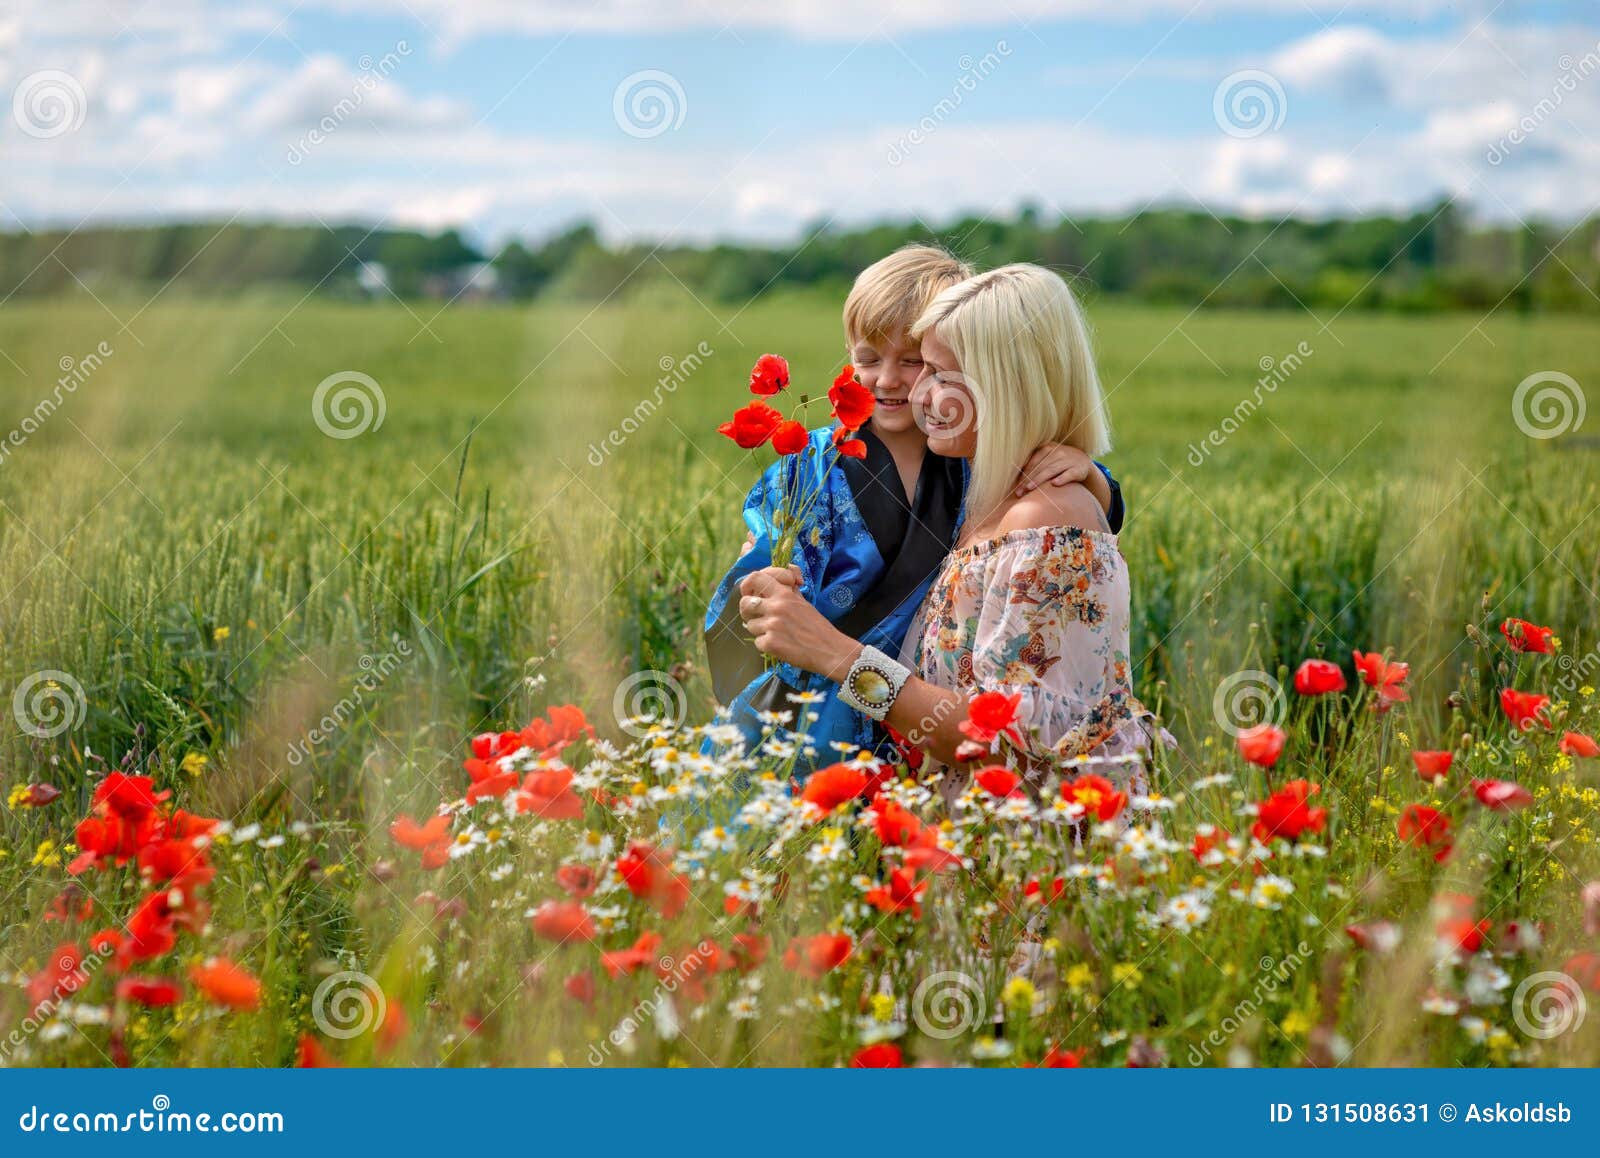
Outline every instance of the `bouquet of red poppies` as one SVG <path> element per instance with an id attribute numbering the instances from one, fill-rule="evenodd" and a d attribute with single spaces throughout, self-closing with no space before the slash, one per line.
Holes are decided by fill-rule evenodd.
<path id="1" fill-rule="evenodd" d="M 855 436 L 874 411 L 875 398 L 856 378 L 853 367 L 845 364 L 827 392 L 832 420 L 837 424 L 827 445 L 812 440 L 801 417 L 814 400 L 801 393 L 793 410 L 788 416 L 762 399 L 780 396 L 791 383 L 788 361 L 776 354 L 763 354 L 752 368 L 749 386 L 756 399 L 740 409 L 718 429 L 744 449 L 753 450 L 769 443 L 780 456 L 793 457 L 779 509 L 770 513 L 773 530 L 772 565 L 785 568 L 792 560 L 795 539 L 823 489 L 823 481 L 840 456 L 865 458 L 866 444 Z M 807 456 L 825 457 L 825 461 L 809 463 Z"/>

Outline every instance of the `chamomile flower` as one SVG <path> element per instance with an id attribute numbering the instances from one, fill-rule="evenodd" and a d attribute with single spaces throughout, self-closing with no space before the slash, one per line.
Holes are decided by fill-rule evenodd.
<path id="1" fill-rule="evenodd" d="M 1295 891 L 1293 883 L 1285 878 L 1270 874 L 1266 874 L 1256 879 L 1249 895 L 1249 902 L 1255 907 L 1274 911 L 1282 908 L 1285 900 Z"/>

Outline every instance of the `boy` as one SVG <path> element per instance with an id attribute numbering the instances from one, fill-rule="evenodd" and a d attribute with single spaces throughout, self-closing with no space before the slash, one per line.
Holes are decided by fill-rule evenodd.
<path id="1" fill-rule="evenodd" d="M 913 420 L 908 395 L 922 371 L 920 344 L 908 336 L 911 325 L 938 293 L 972 275 L 972 269 L 941 248 L 911 244 L 867 268 L 858 276 L 842 311 L 847 350 L 858 377 L 875 398 L 873 415 L 858 436 L 867 446 L 865 459 L 841 458 L 825 477 L 800 484 L 821 488 L 793 551 L 806 593 L 822 613 L 844 632 L 890 655 L 898 655 L 911 622 L 956 538 L 963 515 L 966 462 L 928 453 L 926 437 Z M 766 665 L 738 621 L 738 581 L 770 564 L 770 513 L 777 510 L 795 460 L 787 457 L 771 465 L 744 501 L 744 518 L 751 531 L 742 554 L 718 586 L 706 615 L 705 638 L 714 693 L 753 745 L 771 728 L 761 713 L 795 712 L 795 731 L 809 737 L 795 764 L 796 775 L 806 775 L 833 751 L 880 750 L 888 738 L 874 722 L 839 701 L 837 683 L 783 664 Z M 1036 452 L 1024 469 L 1019 494 L 1047 480 L 1055 486 L 1082 481 L 1102 503 L 1112 532 L 1120 531 L 1124 515 L 1120 491 L 1108 470 L 1074 448 L 1048 445 Z M 812 445 L 828 446 L 832 427 L 811 432 Z M 813 470 L 832 456 L 811 455 Z M 805 692 L 808 703 L 790 698 Z M 808 725 L 805 712 L 818 714 Z"/>

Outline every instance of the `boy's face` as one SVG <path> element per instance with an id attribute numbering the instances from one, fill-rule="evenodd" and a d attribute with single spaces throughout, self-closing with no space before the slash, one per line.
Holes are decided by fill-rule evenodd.
<path id="1" fill-rule="evenodd" d="M 923 370 L 921 346 L 902 332 L 871 340 L 859 339 L 849 349 L 851 361 L 862 384 L 873 393 L 877 403 L 870 421 L 879 434 L 899 434 L 916 428 L 909 402 L 911 389 Z"/>

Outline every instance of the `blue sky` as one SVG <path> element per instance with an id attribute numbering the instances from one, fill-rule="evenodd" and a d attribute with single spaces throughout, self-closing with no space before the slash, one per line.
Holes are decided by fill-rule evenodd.
<path id="1" fill-rule="evenodd" d="M 0 91 L 11 115 L 0 119 L 0 228 L 155 219 L 279 218 L 464 228 L 482 239 L 541 234 L 583 217 L 614 237 L 788 239 L 809 222 L 1008 213 L 1027 201 L 1061 213 L 1107 213 L 1176 202 L 1249 213 L 1334 214 L 1410 208 L 1442 194 L 1459 196 L 1481 217 L 1577 217 L 1600 205 L 1600 14 L 1593 3 L 1423 0 L 714 0 L 322 0 L 157 4 L 0 1 Z"/>

